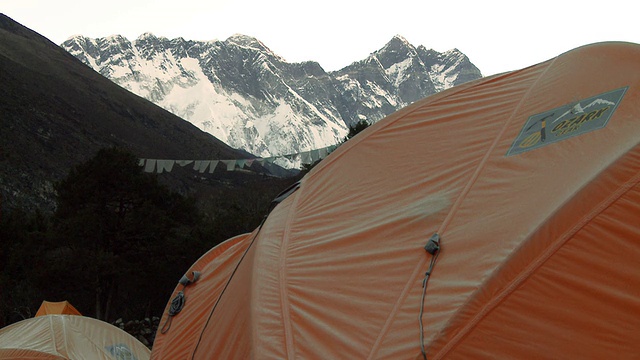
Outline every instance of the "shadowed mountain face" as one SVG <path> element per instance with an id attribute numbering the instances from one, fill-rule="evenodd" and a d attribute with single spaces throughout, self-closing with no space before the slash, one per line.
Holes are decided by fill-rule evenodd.
<path id="1" fill-rule="evenodd" d="M 234 35 L 223 41 L 192 41 L 181 38 L 169 39 L 147 33 L 132 41 L 118 35 L 94 39 L 77 35 L 60 45 L 80 60 L 114 82 L 172 112 L 233 147 L 261 156 L 275 156 L 317 149 L 336 144 L 346 135 L 349 127 L 363 120 L 372 123 L 418 100 L 450 87 L 482 77 L 480 71 L 457 48 L 441 53 L 421 46 L 415 47 L 400 36 L 395 36 L 382 48 L 338 71 L 327 72 L 316 62 L 288 63 L 257 39 L 243 35 Z"/>
<path id="2" fill-rule="evenodd" d="M 246 153 L 235 150 L 209 134 L 201 131 L 188 122 L 115 84 L 88 67 L 57 45 L 0 13 L 0 185 L 2 210 L 15 208 L 51 210 L 55 207 L 53 183 L 66 175 L 71 167 L 90 158 L 101 148 L 117 146 L 128 149 L 141 158 L 191 159 L 195 158 L 232 159 L 247 157 Z"/>

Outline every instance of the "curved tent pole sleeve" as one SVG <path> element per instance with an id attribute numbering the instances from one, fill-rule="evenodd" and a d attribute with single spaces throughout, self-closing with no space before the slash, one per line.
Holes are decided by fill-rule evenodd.
<path id="1" fill-rule="evenodd" d="M 283 201 L 300 187 L 300 181 L 297 181 L 277 195 L 272 201 L 269 209 L 267 215 L 265 215 L 258 227 L 258 231 L 256 233 L 227 281 L 216 302 L 209 316 L 209 320 L 215 309 L 218 303 L 225 291 L 243 259 L 253 244 L 268 215 L 279 203 Z M 167 319 L 161 328 L 161 333 L 164 334 L 170 330 L 172 318 L 180 312 L 184 306 L 186 301 L 185 295 L 183 290 L 189 285 L 197 281 L 200 276 L 200 272 L 193 271 L 191 280 L 186 274 L 180 279 L 179 283 L 183 286 L 182 290 L 178 292 L 172 301 L 169 309 Z"/>
<path id="2" fill-rule="evenodd" d="M 208 316 L 207 320 L 204 326 L 206 328 L 221 299 L 243 260 L 251 248 L 259 234 L 269 214 L 279 203 L 283 201 L 297 190 L 300 186 L 300 181 L 298 181 L 286 189 L 279 194 L 272 200 L 270 208 L 267 214 L 263 218 L 256 231 L 247 248 L 242 255 L 228 279 L 226 283 Z M 201 332 L 193 352 L 192 358 L 193 358 L 202 339 L 203 332 Z"/>

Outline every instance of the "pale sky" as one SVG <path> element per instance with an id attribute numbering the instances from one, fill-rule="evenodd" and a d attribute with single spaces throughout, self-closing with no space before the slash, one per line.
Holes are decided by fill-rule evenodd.
<path id="1" fill-rule="evenodd" d="M 395 35 L 401 35 L 416 47 L 420 45 L 441 52 L 456 48 L 469 57 L 485 76 L 528 67 L 580 46 L 602 41 L 623 41 L 640 43 L 636 0 L 579 1 L 551 0 L 508 1 L 504 0 L 391 0 L 387 1 L 335 0 L 308 1 L 300 0 L 191 0 L 176 1 L 160 0 L 84 0 L 0 0 L 0 12 L 58 44 L 75 34 L 94 38 L 120 34 L 132 41 L 145 32 L 168 38 L 182 37 L 188 40 L 223 40 L 236 33 L 255 37 L 288 62 L 317 61 L 327 71 L 337 70 L 355 61 L 361 60 L 382 47 Z"/>

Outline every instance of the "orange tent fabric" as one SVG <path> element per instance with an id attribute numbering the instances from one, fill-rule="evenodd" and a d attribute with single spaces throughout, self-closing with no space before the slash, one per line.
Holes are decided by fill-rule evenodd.
<path id="1" fill-rule="evenodd" d="M 152 359 L 258 358 L 263 359 L 532 359 L 637 358 L 640 331 L 640 210 L 640 45 L 610 41 L 581 47 L 527 68 L 474 81 L 425 98 L 381 120 L 337 149 L 301 180 L 299 187 L 273 209 L 260 229 L 215 248 L 189 270 L 201 269 L 201 277 L 192 284 L 175 288 L 187 297 L 182 310 L 173 316 L 169 331 L 157 333 Z"/>
<path id="2" fill-rule="evenodd" d="M 117 359 L 129 359 L 144 360 L 150 358 L 150 350 L 135 338 L 123 330 L 108 323 L 92 318 L 75 315 L 44 315 L 21 321 L 0 329 L 0 359 L 98 359 L 110 360 Z"/>
<path id="3" fill-rule="evenodd" d="M 41 305 L 36 313 L 35 317 L 53 314 L 81 315 L 83 315 L 71 304 L 65 300 L 66 301 L 55 302 L 43 301 Z"/>

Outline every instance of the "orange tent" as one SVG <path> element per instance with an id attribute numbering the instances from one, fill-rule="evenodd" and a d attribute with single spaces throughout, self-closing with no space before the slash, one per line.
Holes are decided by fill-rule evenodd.
<path id="1" fill-rule="evenodd" d="M 533 359 L 637 358 L 640 341 L 640 198 L 640 45 L 612 42 L 583 46 L 545 62 L 523 69 L 477 80 L 425 98 L 381 120 L 337 149 L 287 192 L 256 231 L 231 239 L 210 251 L 191 267 L 186 280 L 177 286 L 161 322 L 152 353 L 154 359 L 258 358 L 263 359 Z"/>
<path id="2" fill-rule="evenodd" d="M 98 359 L 111 360 L 118 359 L 144 360 L 150 358 L 150 350 L 134 337 L 123 330 L 106 322 L 87 317 L 75 315 L 43 315 L 18 322 L 0 329 L 0 359 Z"/>
<path id="3" fill-rule="evenodd" d="M 53 314 L 81 315 L 82 315 L 75 307 L 65 300 L 66 301 L 55 302 L 43 301 L 40 307 L 36 313 L 35 317 Z"/>

